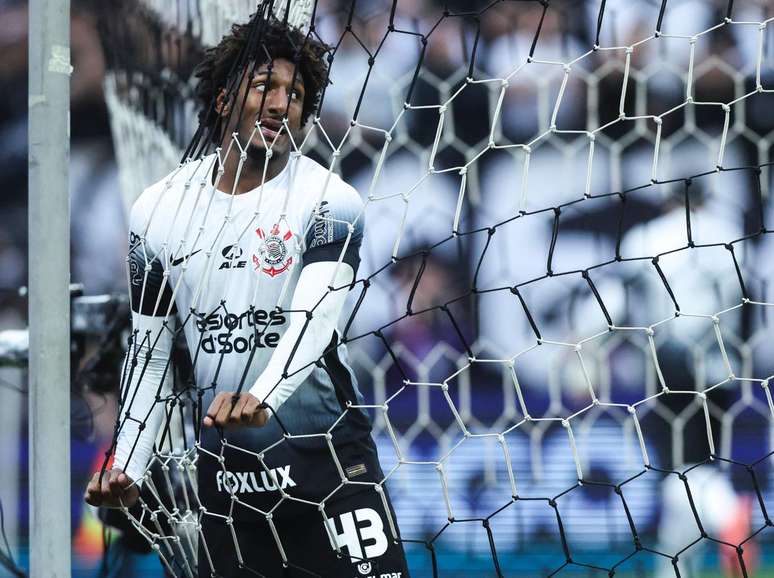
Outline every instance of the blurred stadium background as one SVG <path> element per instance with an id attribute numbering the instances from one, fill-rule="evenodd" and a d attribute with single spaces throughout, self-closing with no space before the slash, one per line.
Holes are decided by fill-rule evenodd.
<path id="1" fill-rule="evenodd" d="M 70 174 L 74 308 L 72 408 L 72 504 L 74 576 L 162 576 L 161 568 L 143 542 L 106 527 L 81 498 L 87 479 L 101 464 L 115 425 L 117 378 L 126 319 L 125 287 L 126 215 L 133 196 L 171 169 L 195 127 L 182 96 L 203 35 L 128 1 L 104 3 L 72 0 L 72 138 Z M 555 135 L 536 146 L 530 160 L 529 194 L 548 207 L 578 196 L 647 187 L 629 195 L 622 246 L 640 248 L 685 235 L 685 183 L 651 184 L 654 126 L 632 121 L 613 125 L 597 137 L 595 171 L 587 175 L 587 139 Z M 480 39 L 468 19 L 446 18 L 429 44 L 413 104 L 442 104 L 466 81 L 472 44 L 477 43 L 476 77 L 500 78 L 526 59 L 539 25 L 536 56 L 565 63 L 594 44 L 600 0 L 552 2 L 503 2 L 480 19 Z M 739 384 L 716 391 L 709 403 L 720 455 L 739 463 L 725 467 L 705 463 L 687 476 L 709 533 L 761 531 L 749 549 L 756 561 L 750 576 L 774 576 L 774 533 L 763 511 L 774 512 L 774 412 L 758 384 Z M 24 1 L 0 0 L 0 177 L 0 327 L 8 339 L 25 339 L 27 260 L 35 248 L 27 247 L 27 7 Z M 521 496 L 560 497 L 563 525 L 576 562 L 610 568 L 632 552 L 632 533 L 613 487 L 577 485 L 577 472 L 561 426 L 541 425 L 516 432 L 508 442 Z M 729 240 L 761 230 L 761 216 L 770 226 L 774 122 L 774 94 L 759 94 L 733 110 L 723 166 L 762 169 L 702 175 L 692 185 L 696 229 Z M 24 569 L 28 532 L 26 378 L 23 360 L 0 359 L 0 491 L 8 553 Z M 774 88 L 774 24 L 768 22 L 762 52 L 756 26 L 727 26 L 703 37 L 695 49 L 695 99 L 727 103 L 753 90 L 758 60 L 764 87 Z M 505 575 L 544 576 L 565 562 L 553 509 L 544 502 L 522 501 L 491 522 Z M 337 53 L 323 113 L 324 126 L 335 143 L 345 135 L 361 86 L 369 62 L 359 40 L 370 46 L 384 34 L 391 1 L 361 0 L 354 13 L 355 36 L 345 36 Z M 561 127 L 584 131 L 617 119 L 625 65 L 622 52 L 601 52 L 584 59 L 566 85 L 563 104 L 554 121 Z M 708 457 L 702 404 L 670 397 L 653 404 L 641 419 L 653 465 L 679 471 Z M 695 108 L 665 117 L 659 182 L 713 172 L 725 118 L 716 108 Z M 661 113 L 684 102 L 688 42 L 665 42 L 636 51 L 624 106 L 629 114 Z M 522 149 L 488 154 L 472 166 L 462 220 L 468 228 L 485 227 L 518 213 L 524 161 Z M 505 92 L 497 142 L 525 143 L 548 131 L 564 72 L 560 66 L 527 66 Z M 699 536 L 689 509 L 669 503 L 677 488 L 660 472 L 651 469 L 623 489 L 644 546 L 688 545 Z M 439 383 L 468 363 L 458 339 L 440 319 L 426 316 L 407 319 L 386 331 L 411 379 Z M 535 415 L 569 415 L 583 407 L 583 377 L 566 352 L 537 350 L 519 362 L 518 373 L 526 404 Z M 634 403 L 657 391 L 647 340 L 619 335 L 591 348 L 590 376 L 618 403 Z M 620 236 L 616 199 L 599 199 L 568 213 L 554 257 L 556 270 L 577 269 L 605 261 Z M 500 508 L 512 491 L 490 446 L 471 442 L 455 453 L 447 474 L 466 518 L 481 518 Z M 434 460 L 455 442 L 454 419 L 433 391 L 417 389 L 391 406 L 390 415 L 411 460 Z M 590 413 L 575 433 L 586 447 L 585 464 L 594 479 L 616 484 L 637 472 L 638 445 L 624 416 Z M 500 87 L 468 85 L 449 109 L 451 129 L 441 138 L 436 169 L 466 163 L 488 140 Z M 534 338 L 517 305 L 483 297 L 457 311 L 464 337 L 478 344 L 479 357 L 509 357 Z M 400 110 L 416 64 L 416 46 L 399 36 L 378 56 L 358 121 L 388 128 Z M 476 365 L 460 379 L 454 403 L 477 432 L 495 431 L 516 414 L 511 376 L 501 368 Z M 422 180 L 436 135 L 437 111 L 417 110 L 405 115 L 375 195 L 408 190 Z M 657 346 L 667 381 L 706 385 L 723 379 L 721 357 L 706 329 L 687 321 L 667 331 L 669 339 Z M 497 264 L 480 272 L 483 284 L 504 284 L 544 273 L 554 216 L 551 212 L 500 235 Z M 449 235 L 460 183 L 452 174 L 434 174 L 420 183 L 408 208 L 404 251 L 419 249 Z M 447 522 L 433 471 L 403 468 L 392 492 L 403 535 L 429 541 Z M 724 318 L 724 342 L 740 377 L 774 374 L 774 333 L 764 308 Z M 440 295 L 469 291 L 481 246 L 437 251 L 428 260 L 414 306 L 435 304 Z M 494 576 L 487 534 L 458 523 L 437 542 L 441 576 Z M 711 253 L 699 259 L 671 263 L 678 287 L 700 309 L 722 304 L 736 282 L 736 274 Z M 539 326 L 572 335 L 589 316 L 590 300 L 570 282 L 547 291 L 536 286 L 524 292 Z M 600 45 L 625 47 L 653 33 L 661 2 L 607 0 Z M 363 332 L 397 319 L 414 282 L 417 261 L 397 267 L 361 309 L 355 322 Z M 662 304 L 635 270 L 600 283 L 612 312 L 634 322 Z M 662 30 L 691 36 L 723 21 L 729 3 L 710 0 L 669 0 Z M 362 260 L 371 272 L 388 261 L 405 205 L 397 199 L 369 218 Z M 352 345 L 363 388 L 370 400 L 381 403 L 401 378 L 385 351 Z M 766 234 L 753 239 L 739 259 L 756 301 L 769 301 L 774 243 Z M 356 133 L 343 149 L 339 172 L 362 193 L 368 191 L 379 147 L 363 133 Z M 417 0 L 399 3 L 397 17 L 403 30 L 429 30 L 443 9 L 477 12 L 491 2 Z M 703 540 L 683 556 L 681 576 L 721 577 L 723 548 Z M 352 0 L 320 0 L 317 32 L 331 44 L 341 35 Z M 618 576 L 669 576 L 675 573 L 659 556 L 642 554 L 620 565 Z M 761 22 L 774 17 L 774 6 L 767 0 L 736 1 L 733 20 Z M 142 167 L 120 160 L 132 138 L 147 139 L 160 127 L 168 137 L 151 144 Z M 121 98 L 151 121 L 146 128 L 129 115 L 111 120 L 106 101 Z M 433 575 L 426 548 L 408 549 L 415 576 Z M 389 469 L 389 439 L 381 420 L 375 430 Z M 592 568 L 574 567 L 558 575 L 604 576 Z M 317 140 L 310 148 L 325 160 L 325 143 Z M 124 72 L 106 82 L 108 68 Z M 127 75 L 136 91 L 125 92 Z"/>

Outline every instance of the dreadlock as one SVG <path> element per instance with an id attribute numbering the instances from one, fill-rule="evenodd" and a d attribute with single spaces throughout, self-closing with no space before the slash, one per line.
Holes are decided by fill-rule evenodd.
<path id="1" fill-rule="evenodd" d="M 218 125 L 221 121 L 220 115 L 212 114 L 220 92 L 227 89 L 233 73 L 242 78 L 246 67 L 259 66 L 275 59 L 284 58 L 295 64 L 303 82 L 305 91 L 301 120 L 302 127 L 317 109 L 328 75 L 328 67 L 323 56 L 331 49 L 327 45 L 294 27 L 285 24 L 272 16 L 263 20 L 256 18 L 248 24 L 233 24 L 230 34 L 224 36 L 218 45 L 206 50 L 204 58 L 193 73 L 199 79 L 196 89 L 196 96 L 200 104 L 200 120 L 208 130 L 216 127 L 212 134 L 216 138 Z M 256 25 L 255 33 L 258 39 L 250 42 L 251 31 Z M 253 54 L 243 54 L 248 49 Z"/>

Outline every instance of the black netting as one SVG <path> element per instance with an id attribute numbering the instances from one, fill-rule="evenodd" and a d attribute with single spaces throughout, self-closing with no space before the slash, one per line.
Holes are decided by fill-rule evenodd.
<path id="1" fill-rule="evenodd" d="M 772 9 L 763 2 L 448 2 L 331 1 L 300 4 L 177 2 L 172 9 L 153 2 L 113 2 L 102 23 L 112 71 L 107 86 L 125 193 L 131 201 L 155 181 L 134 207 L 128 276 L 134 308 L 157 323 L 135 328 L 128 346 L 115 439 L 137 463 L 142 432 L 151 429 L 154 443 L 138 504 L 123 509 L 132 527 L 156 550 L 170 576 L 231 575 L 217 567 L 228 556 L 239 575 L 333 575 L 314 553 L 304 556 L 295 540 L 303 525 L 318 524 L 354 575 L 372 576 L 389 545 L 401 544 L 413 575 L 694 576 L 706 563 L 740 576 L 753 576 L 772 544 L 772 419 L 769 293 L 773 79 Z M 230 392 L 232 409 L 277 360 L 282 366 L 263 403 L 272 435 L 242 435 L 243 429 L 201 426 L 216 392 Z M 218 81 L 197 99 L 193 68 L 232 20 L 247 21 L 239 48 L 205 72 Z M 321 82 L 320 106 L 299 129 L 304 111 L 290 92 L 281 112 L 269 110 L 272 81 L 312 85 Z M 292 305 L 301 265 L 332 261 L 318 300 L 298 310 Z M 328 302 L 350 292 L 336 332 L 307 359 L 304 351 Z M 279 158 L 291 163 L 319 162 L 314 183 L 275 170 Z M 367 493 L 381 508 L 379 521 L 336 505 Z M 337 175 L 357 189 L 362 203 L 338 211 Z M 374 444 L 382 472 L 350 455 L 354 443 Z M 254 525 L 279 566 L 257 562 L 249 526 Z M 270 401 L 295 375 L 308 375 L 283 404 Z M 302 329 L 285 349 L 281 342 L 296 319 Z M 321 77 L 305 59 L 323 62 Z M 151 405 L 136 402 L 150 388 Z M 251 95 L 257 79 L 264 97 Z"/>

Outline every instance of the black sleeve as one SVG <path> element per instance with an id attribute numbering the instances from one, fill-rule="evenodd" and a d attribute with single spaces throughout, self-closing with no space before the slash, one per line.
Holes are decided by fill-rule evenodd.
<path id="1" fill-rule="evenodd" d="M 172 299 L 172 290 L 169 283 L 165 282 L 163 265 L 158 257 L 151 252 L 145 240 L 134 232 L 130 232 L 128 260 L 129 274 L 129 288 L 132 311 L 144 315 L 162 317 L 166 316 Z M 173 305 L 171 312 L 175 313 L 177 308 Z"/>
<path id="2" fill-rule="evenodd" d="M 318 213 L 312 217 L 312 223 L 308 230 L 305 241 L 306 249 L 303 258 L 304 264 L 325 261 L 338 261 L 341 257 L 343 262 L 349 264 L 356 275 L 360 262 L 359 252 L 362 241 L 364 228 L 363 224 L 362 203 L 354 189 L 346 189 L 326 196 L 326 200 L 321 202 Z"/>

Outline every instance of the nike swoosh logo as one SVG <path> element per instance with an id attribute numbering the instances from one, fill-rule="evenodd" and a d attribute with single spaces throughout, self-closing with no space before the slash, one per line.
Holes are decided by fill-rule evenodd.
<path id="1" fill-rule="evenodd" d="M 181 264 L 187 259 L 200 252 L 201 250 L 202 249 L 195 251 L 186 256 L 181 257 L 177 259 L 172 258 L 171 262 L 171 266 L 177 266 Z"/>

